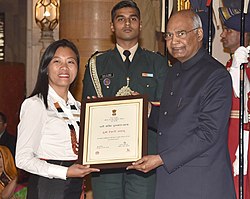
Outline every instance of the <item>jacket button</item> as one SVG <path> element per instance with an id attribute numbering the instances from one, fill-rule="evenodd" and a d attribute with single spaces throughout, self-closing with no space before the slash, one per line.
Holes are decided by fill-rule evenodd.
<path id="1" fill-rule="evenodd" d="M 172 91 L 171 90 L 170 95 L 173 96 L 174 92 Z"/>
<path id="2" fill-rule="evenodd" d="M 166 111 L 165 110 L 164 115 L 167 115 L 169 113 Z"/>
<path id="3" fill-rule="evenodd" d="M 159 134 L 160 137 L 162 134 L 162 132 L 157 133 Z"/>
<path id="4" fill-rule="evenodd" d="M 179 77 L 180 75 L 180 73 L 177 73 L 176 76 Z"/>

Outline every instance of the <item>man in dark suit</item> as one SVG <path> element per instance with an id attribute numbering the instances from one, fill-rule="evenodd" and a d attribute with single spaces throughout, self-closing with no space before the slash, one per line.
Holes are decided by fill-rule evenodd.
<path id="1" fill-rule="evenodd" d="M 153 106 L 149 120 L 150 125 L 157 126 L 158 120 L 158 155 L 153 155 L 145 156 L 131 165 L 126 169 L 136 169 L 143 172 L 147 172 L 157 168 L 156 199 L 236 199 L 233 181 L 230 159 L 227 144 L 228 120 L 230 114 L 231 104 L 232 89 L 230 76 L 224 66 L 210 56 L 202 47 L 203 34 L 201 21 L 198 15 L 189 10 L 184 10 L 174 14 L 169 20 L 165 39 L 170 54 L 178 60 L 169 70 L 167 74 L 165 86 L 162 96 L 160 110 Z"/>
<path id="2" fill-rule="evenodd" d="M 116 41 L 116 45 L 114 49 L 94 55 L 90 60 L 85 72 L 83 96 L 85 99 L 89 96 L 105 97 L 126 95 L 130 95 L 134 92 L 147 95 L 149 101 L 159 101 L 163 90 L 163 86 L 166 74 L 167 65 L 164 58 L 158 54 L 141 48 L 138 43 L 140 33 L 142 26 L 140 19 L 140 11 L 135 2 L 129 0 L 125 0 L 118 3 L 114 6 L 111 13 L 112 19 L 111 26 L 111 30 L 114 34 Z M 153 199 L 155 190 L 155 170 L 146 174 L 136 171 L 127 171 L 124 169 L 111 169 L 109 170 L 101 171 L 100 174 L 92 174 L 92 181 L 93 195 L 95 199 Z M 148 154 L 156 154 L 156 132 L 148 130 Z M 127 55 L 124 50 L 129 51 Z"/>
<path id="3" fill-rule="evenodd" d="M 14 158 L 15 156 L 16 139 L 14 135 L 12 135 L 7 132 L 7 118 L 4 113 L 0 112 L 0 145 L 1 145 L 5 146 L 9 148 L 13 156 Z"/>

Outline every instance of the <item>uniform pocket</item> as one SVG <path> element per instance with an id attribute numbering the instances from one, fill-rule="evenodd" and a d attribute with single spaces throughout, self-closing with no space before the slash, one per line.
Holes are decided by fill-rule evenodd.
<path id="1" fill-rule="evenodd" d="M 138 83 L 138 85 L 137 85 L 139 88 L 140 93 L 145 94 L 146 94 L 151 97 L 156 95 L 155 94 L 157 89 L 157 83 L 155 79 L 147 77 L 142 77 Z"/>

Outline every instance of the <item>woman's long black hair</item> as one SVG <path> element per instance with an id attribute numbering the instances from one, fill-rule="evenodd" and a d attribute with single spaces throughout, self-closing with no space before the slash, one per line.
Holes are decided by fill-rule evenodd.
<path id="1" fill-rule="evenodd" d="M 30 96 L 28 97 L 31 97 L 37 95 L 43 100 L 46 107 L 47 109 L 48 107 L 48 103 L 47 99 L 49 86 L 48 75 L 48 66 L 54 56 L 54 55 L 56 51 L 59 47 L 67 47 L 71 49 L 76 54 L 77 60 L 78 69 L 79 71 L 80 61 L 80 56 L 77 47 L 72 42 L 65 39 L 60 39 L 62 40 L 58 40 L 49 45 L 45 51 L 41 59 L 38 71 L 37 81 L 36 82 L 35 87 Z"/>

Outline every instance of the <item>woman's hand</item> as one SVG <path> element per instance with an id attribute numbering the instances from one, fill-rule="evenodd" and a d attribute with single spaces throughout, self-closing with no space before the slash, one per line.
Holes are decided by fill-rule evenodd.
<path id="1" fill-rule="evenodd" d="M 93 172 L 99 172 L 100 170 L 101 169 L 91 168 L 90 169 L 90 165 L 89 165 L 73 164 L 73 165 L 69 167 L 67 171 L 67 175 L 65 176 L 70 177 L 83 177 Z"/>
<path id="2" fill-rule="evenodd" d="M 1 199 L 8 199 L 12 197 L 14 193 L 14 191 L 17 185 L 17 176 L 16 178 L 10 181 L 8 185 L 4 188 L 0 196 Z"/>

